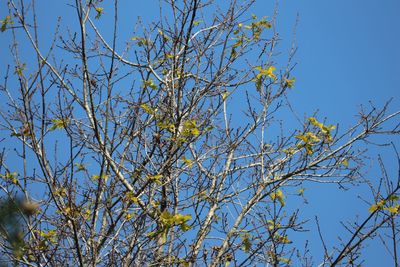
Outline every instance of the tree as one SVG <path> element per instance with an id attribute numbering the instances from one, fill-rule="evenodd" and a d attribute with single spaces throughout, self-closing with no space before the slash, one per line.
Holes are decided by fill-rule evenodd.
<path id="1" fill-rule="evenodd" d="M 9 36 L 9 50 L 13 60 L 2 75 L 1 96 L 3 105 L 0 111 L 3 150 L 0 169 L 2 195 L 15 200 L 21 193 L 35 210 L 27 214 L 21 213 L 24 225 L 23 245 L 18 253 L 14 253 L 7 236 L 8 228 L 2 229 L 1 252 L 11 262 L 25 266 L 98 266 L 229 266 L 252 266 L 258 263 L 284 267 L 293 263 L 310 267 L 310 256 L 291 240 L 291 234 L 304 230 L 305 219 L 301 210 L 292 210 L 287 203 L 303 198 L 304 188 L 312 183 L 328 182 L 350 187 L 356 183 L 370 183 L 360 175 L 365 153 L 357 144 L 379 134 L 399 134 L 399 127 L 394 123 L 400 112 L 388 113 L 388 106 L 362 111 L 355 126 L 340 133 L 335 123 L 314 115 L 301 122 L 301 126 L 286 134 L 279 130 L 283 122 L 277 116 L 283 112 L 291 114 L 288 97 L 296 79 L 292 76 L 294 48 L 289 52 L 284 68 L 275 61 L 279 41 L 275 26 L 275 17 L 258 17 L 247 12 L 254 1 L 230 1 L 229 5 L 218 8 L 214 1 L 188 0 L 178 1 L 168 0 L 160 5 L 160 20 L 147 25 L 138 20 L 135 30 L 125 47 L 121 48 L 122 40 L 118 39 L 121 3 L 117 0 L 111 5 L 99 0 L 71 0 L 69 8 L 75 11 L 75 23 L 63 29 L 63 19 L 55 27 L 56 33 L 49 47 L 42 44 L 35 1 L 19 1 L 8 0 L 9 14 L 2 20 L 1 31 Z M 324 266 L 356 265 L 362 252 L 364 241 L 387 226 L 392 230 L 385 242 L 393 242 L 393 260 L 397 266 L 398 204 L 399 179 L 383 175 L 380 186 L 372 188 L 375 197 L 363 213 L 366 219 L 346 228 L 352 235 L 335 249 L 324 247 Z M 242 111 L 235 109 L 239 102 Z"/>

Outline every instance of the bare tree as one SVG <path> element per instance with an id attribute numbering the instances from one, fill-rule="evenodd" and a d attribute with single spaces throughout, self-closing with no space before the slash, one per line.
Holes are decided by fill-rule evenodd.
<path id="1" fill-rule="evenodd" d="M 231 1 L 220 8 L 215 1 L 187 0 L 178 1 L 168 0 L 160 3 L 160 20 L 145 26 L 138 19 L 133 36 L 121 50 L 118 35 L 120 2 L 116 0 L 106 9 L 101 0 L 72 0 L 66 8 L 75 9 L 76 17 L 66 19 L 61 16 L 50 46 L 42 45 L 35 1 L 8 0 L 9 15 L 2 19 L 1 31 L 9 36 L 9 51 L 13 58 L 2 75 L 0 121 L 3 147 L 0 166 L 2 195 L 13 199 L 22 194 L 31 212 L 20 209 L 24 230 L 23 242 L 18 253 L 14 253 L 7 236 L 8 228 L 1 229 L 0 249 L 7 262 L 23 266 L 229 266 L 254 266 L 258 264 L 286 266 L 294 262 L 304 266 L 313 264 L 306 251 L 301 252 L 301 244 L 293 244 L 290 238 L 291 233 L 304 230 L 305 220 L 300 210 L 291 210 L 286 203 L 301 197 L 308 183 L 331 183 L 350 187 L 356 183 L 370 184 L 361 173 L 365 152 L 359 144 L 378 134 L 399 134 L 399 112 L 388 113 L 388 106 L 361 111 L 357 122 L 352 128 L 338 132 L 336 124 L 315 115 L 299 121 L 299 128 L 283 132 L 284 122 L 278 117 L 283 112 L 293 115 L 287 95 L 296 82 L 291 74 L 296 46 L 289 51 L 284 65 L 275 62 L 279 39 L 276 31 L 274 10 L 271 17 L 256 17 L 248 12 L 254 1 Z M 382 164 L 382 182 L 378 188 L 371 185 L 375 197 L 364 211 L 365 221 L 347 226 L 352 237 L 332 249 L 323 244 L 325 252 L 321 266 L 358 265 L 364 240 L 376 237 L 379 231 L 389 226 L 391 237 L 380 236 L 393 254 L 394 264 L 398 265 L 397 244 L 398 230 L 397 226 L 399 177 L 388 177 Z M 98 26 L 105 17 L 113 21 L 111 34 Z M 63 25 L 71 20 L 78 22 L 66 29 Z M 297 196 L 289 196 L 287 192 L 298 191 Z"/>

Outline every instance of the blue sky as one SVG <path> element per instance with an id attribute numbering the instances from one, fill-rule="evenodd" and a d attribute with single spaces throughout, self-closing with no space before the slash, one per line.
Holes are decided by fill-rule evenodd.
<path id="1" fill-rule="evenodd" d="M 296 88 L 293 92 L 291 100 L 294 107 L 300 114 L 305 113 L 309 114 L 318 109 L 321 117 L 327 117 L 329 122 L 338 122 L 343 130 L 355 122 L 360 105 L 367 105 L 370 100 L 379 107 L 392 97 L 394 97 L 390 110 L 398 109 L 400 105 L 399 93 L 400 73 L 400 17 L 397 12 L 400 8 L 400 1 L 310 1 L 280 1 L 280 18 L 278 24 L 284 39 L 289 41 L 292 35 L 292 30 L 297 14 L 299 14 L 299 22 L 296 33 L 298 52 L 295 60 L 298 64 L 294 72 L 297 79 Z M 322 228 L 329 245 L 338 244 L 337 234 L 344 234 L 344 228 L 339 224 L 339 220 L 355 219 L 358 213 L 362 219 L 368 215 L 365 211 L 366 206 L 357 196 L 372 197 L 366 187 L 357 187 L 346 192 L 338 191 L 336 186 L 317 187 L 309 190 L 308 199 L 311 204 L 306 206 L 307 212 L 319 216 Z M 365 266 L 393 266 L 381 243 L 369 242 L 365 255 Z M 370 155 L 374 157 L 381 152 L 390 174 L 396 177 L 397 166 L 390 149 L 378 149 L 371 147 Z M 368 171 L 369 178 L 380 177 L 375 164 Z M 393 140 L 399 146 L 399 137 Z"/>
<path id="2" fill-rule="evenodd" d="M 283 1 L 280 6 L 282 18 L 282 26 L 288 30 L 291 21 L 293 23 L 296 13 L 299 12 L 300 20 L 297 32 L 297 43 L 299 48 L 297 56 L 298 68 L 296 68 L 298 79 L 298 93 L 306 93 L 308 100 L 306 105 L 296 104 L 303 109 L 319 109 L 329 117 L 336 118 L 346 123 L 357 110 L 357 106 L 371 100 L 382 105 L 388 98 L 399 96 L 398 84 L 400 83 L 400 76 L 398 72 L 400 68 L 400 30 L 396 25 L 400 25 L 400 18 L 396 12 L 400 9 L 400 3 L 396 1 L 301 1 Z M 393 104 L 399 106 L 399 98 Z M 288 32 L 283 33 L 289 37 Z M 342 112 L 338 112 L 338 106 Z"/>
<path id="3" fill-rule="evenodd" d="M 341 128 L 345 129 L 356 122 L 356 116 L 360 105 L 368 105 L 369 100 L 379 107 L 392 97 L 394 97 L 391 107 L 392 111 L 400 107 L 399 91 L 400 77 L 400 17 L 398 13 L 400 9 L 400 1 L 396 0 L 375 1 L 371 0 L 339 0 L 335 1 L 319 0 L 282 0 L 278 5 L 279 12 L 277 25 L 282 41 L 278 48 L 286 54 L 294 38 L 293 31 L 297 18 L 298 23 L 295 33 L 295 40 L 298 50 L 294 60 L 297 64 L 293 74 L 296 78 L 296 85 L 290 95 L 291 104 L 301 117 L 309 116 L 317 110 L 320 117 L 327 117 L 330 123 L 339 123 Z M 360 187 L 344 192 L 337 190 L 337 186 L 310 187 L 305 194 L 310 204 L 299 203 L 299 208 L 306 209 L 306 215 L 312 218 L 316 215 L 320 216 L 321 225 L 326 234 L 329 246 L 337 244 L 336 235 L 345 234 L 339 220 L 353 220 L 358 213 L 363 219 L 367 214 L 368 206 L 358 199 L 358 195 L 369 197 L 367 188 Z M 134 0 L 121 0 L 121 6 L 129 7 L 121 10 L 120 20 L 121 25 L 119 37 L 122 41 L 121 48 L 131 35 L 131 29 L 137 16 L 141 16 L 145 22 L 158 19 L 157 1 Z M 38 0 L 39 26 L 43 27 L 43 38 L 51 37 L 55 27 L 56 17 L 46 15 L 51 13 L 63 16 L 63 21 L 74 27 L 75 12 L 66 5 L 66 0 L 49 1 Z M 374 257 L 378 255 L 386 255 L 381 245 L 373 242 L 369 244 L 366 266 L 392 266 L 389 257 Z M 381 153 L 386 161 L 390 173 L 395 174 L 397 166 L 390 149 L 386 148 L 378 150 L 371 146 L 371 157 Z M 275 2 L 259 0 L 251 11 L 258 16 L 272 16 Z M 298 239 L 310 239 L 315 242 L 312 246 L 315 263 L 318 263 L 322 255 L 321 246 L 315 232 L 308 232 Z M 0 5 L 0 15 L 3 19 L 5 12 L 5 0 Z M 379 176 L 374 164 L 370 170 L 370 176 Z M 0 71 L 3 72 L 6 59 L 0 51 L 2 66 Z M 112 27 L 104 20 L 99 22 L 106 30 Z M 311 229 L 316 229 L 312 219 L 308 224 Z M 399 138 L 395 137 L 394 141 L 400 150 Z M 215 1 L 223 7 L 226 0 Z"/>

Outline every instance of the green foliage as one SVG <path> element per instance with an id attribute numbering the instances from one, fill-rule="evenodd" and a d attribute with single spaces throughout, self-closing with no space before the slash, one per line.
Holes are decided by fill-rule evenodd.
<path id="1" fill-rule="evenodd" d="M 185 137 L 194 137 L 199 135 L 200 133 L 200 131 L 197 125 L 197 124 L 196 120 L 189 120 L 185 122 L 184 121 L 182 132 L 182 136 Z"/>
<path id="2" fill-rule="evenodd" d="M 6 145 L 0 180 L 4 192 L 34 193 L 43 203 L 42 213 L 23 220 L 28 213 L 1 214 L 0 223 L 10 218 L 10 225 L 20 227 L 13 243 L 6 240 L 9 258 L 16 256 L 24 265 L 107 265 L 198 266 L 258 265 L 288 266 L 301 248 L 290 240 L 292 231 L 308 230 L 301 205 L 307 202 L 304 196 L 305 188 L 312 182 L 332 182 L 344 187 L 357 183 L 364 158 L 355 141 L 367 141 L 368 136 L 386 130 L 379 125 L 386 120 L 384 113 L 363 113 L 359 124 L 347 132 L 337 134 L 333 125 L 326 124 L 313 117 L 306 119 L 300 130 L 288 124 L 298 117 L 290 102 L 290 93 L 297 81 L 293 74 L 296 47 L 282 53 L 281 39 L 275 28 L 277 16 L 257 18 L 254 14 L 249 18 L 252 0 L 247 5 L 234 0 L 219 10 L 217 2 L 177 1 L 160 9 L 164 15 L 153 23 L 119 14 L 122 9 L 116 4 L 111 17 L 104 17 L 103 0 L 78 1 L 72 5 L 78 15 L 71 25 L 56 24 L 55 30 L 69 28 L 71 32 L 56 34 L 50 48 L 40 45 L 43 21 L 36 15 L 34 5 L 9 5 L 12 14 L 1 21 L 1 32 L 13 28 L 9 35 L 10 75 L 5 75 L 2 93 L 5 99 L 1 119 L 3 128 L 17 138 L 4 137 L 17 144 Z M 376 221 L 364 225 L 371 229 L 380 223 L 380 218 L 395 217 L 400 208 L 397 197 L 383 198 L 379 188 L 369 209 Z M 17 157 L 28 163 L 13 172 L 7 168 Z M 30 52 L 38 62 L 27 67 L 22 56 Z M 127 21 L 134 33 L 123 32 L 127 27 L 120 28 Z M 24 233 L 24 226 L 23 221 L 29 223 L 29 232 Z M 30 206 L 30 215 L 36 212 L 35 204 Z M 391 188 L 390 182 L 379 187 Z M 368 228 L 359 231 L 367 234 Z M 288 62 L 278 62 L 285 57 Z"/>
<path id="3" fill-rule="evenodd" d="M 14 184 L 18 184 L 18 173 L 16 172 L 7 172 L 3 175 L 0 174 L 0 178 L 4 178 L 2 179 L 10 181 Z"/>
<path id="4" fill-rule="evenodd" d="M 8 25 L 12 25 L 13 23 L 12 19 L 11 21 L 11 16 L 9 15 L 7 15 L 4 19 L 0 21 L 1 24 L 0 29 L 1 32 L 5 32 L 8 26 Z"/>
<path id="5" fill-rule="evenodd" d="M 53 131 L 59 129 L 64 129 L 69 122 L 67 119 L 52 119 L 51 121 L 53 125 L 49 128 L 49 131 Z"/>
<path id="6" fill-rule="evenodd" d="M 139 47 L 146 46 L 150 44 L 150 40 L 149 42 L 146 38 L 138 37 L 132 37 L 131 40 L 136 42 Z"/>
<path id="7" fill-rule="evenodd" d="M 279 257 L 277 260 L 278 262 L 282 262 L 288 264 L 288 265 L 292 264 L 292 261 L 289 259 L 283 257 Z"/>
<path id="8" fill-rule="evenodd" d="M 320 122 L 315 118 L 313 117 L 311 117 L 308 119 L 311 124 L 319 129 L 323 134 L 327 142 L 331 142 L 332 140 L 331 131 L 335 129 L 337 127 L 333 125 L 329 125 L 327 126 Z"/>
<path id="9" fill-rule="evenodd" d="M 14 73 L 20 76 L 22 76 L 23 72 L 24 71 L 26 67 L 26 63 L 23 63 L 15 67 L 15 69 Z"/>
<path id="10" fill-rule="evenodd" d="M 76 163 L 75 165 L 77 169 L 76 172 L 85 171 L 86 169 L 86 168 L 85 164 L 80 163 Z"/>
<path id="11" fill-rule="evenodd" d="M 104 8 L 100 7 L 96 7 L 95 9 L 96 13 L 95 19 L 100 19 L 104 12 Z"/>
<path id="12" fill-rule="evenodd" d="M 57 235 L 57 231 L 55 230 L 51 230 L 47 231 L 36 231 L 39 235 L 39 236 L 43 238 L 47 241 L 51 242 L 51 243 L 55 244 L 57 243 L 56 239 Z"/>
<path id="13" fill-rule="evenodd" d="M 193 161 L 192 160 L 187 158 L 186 158 L 184 155 L 181 159 L 184 164 L 185 164 L 190 168 L 192 167 L 193 163 Z"/>
<path id="14" fill-rule="evenodd" d="M 53 192 L 54 196 L 63 197 L 65 197 L 67 194 L 67 189 L 64 187 L 60 187 L 58 188 Z"/>
<path id="15" fill-rule="evenodd" d="M 236 42 L 232 45 L 232 48 L 237 48 L 243 45 L 243 36 L 242 36 L 238 38 Z"/>
<path id="16" fill-rule="evenodd" d="M 158 86 L 154 83 L 153 79 L 148 79 L 150 80 L 144 80 L 142 86 L 142 88 L 146 88 L 148 87 L 154 90 L 157 90 L 158 88 Z"/>
<path id="17" fill-rule="evenodd" d="M 159 185 L 163 184 L 162 183 L 161 180 L 163 176 L 161 174 L 157 174 L 155 175 L 148 175 L 146 176 L 147 180 L 154 182 Z"/>
<path id="18" fill-rule="evenodd" d="M 193 21 L 193 25 L 197 26 L 204 21 L 200 20 L 195 20 L 197 21 Z"/>
<path id="19" fill-rule="evenodd" d="M 241 234 L 242 242 L 242 250 L 247 253 L 249 253 L 251 249 L 252 244 L 251 239 L 251 235 L 248 233 L 243 233 L 245 234 Z"/>
<path id="20" fill-rule="evenodd" d="M 185 232 L 185 231 L 189 231 L 190 227 L 187 223 L 191 218 L 190 214 L 185 215 L 181 214 L 172 214 L 167 211 L 163 211 L 160 216 L 160 220 L 163 226 L 168 229 L 174 226 L 180 226 L 180 229 Z"/>
<path id="21" fill-rule="evenodd" d="M 130 202 L 134 204 L 138 204 L 139 202 L 139 198 L 135 196 L 132 192 L 127 192 L 125 195 L 125 201 L 126 201 Z"/>
<path id="22" fill-rule="evenodd" d="M 303 187 L 299 189 L 298 188 L 297 193 L 301 196 L 303 196 L 305 191 L 305 188 Z"/>
<path id="23" fill-rule="evenodd" d="M 263 77 L 268 77 L 274 81 L 278 78 L 277 77 L 273 72 L 277 69 L 273 66 L 269 66 L 268 68 L 264 69 L 262 67 L 258 66 L 254 68 L 256 69 L 255 70 L 259 71 L 259 72 L 254 79 L 255 84 L 257 91 L 261 91 L 262 81 L 263 83 Z"/>
<path id="24" fill-rule="evenodd" d="M 270 66 L 266 69 L 259 67 L 254 68 L 259 71 L 259 74 L 257 74 L 256 79 L 260 79 L 264 76 L 267 76 L 272 79 L 276 79 L 277 78 L 275 74 L 273 72 L 277 69 L 273 66 Z"/>
<path id="25" fill-rule="evenodd" d="M 190 214 L 185 215 L 183 214 L 173 214 L 167 211 L 162 211 L 159 217 L 159 221 L 161 226 L 160 230 L 156 231 L 152 231 L 146 235 L 150 238 L 154 238 L 160 235 L 165 239 L 169 230 L 173 227 L 175 226 L 179 226 L 180 230 L 184 232 L 185 232 L 191 229 L 190 225 L 188 225 L 188 221 L 192 218 Z"/>
<path id="26" fill-rule="evenodd" d="M 400 204 L 395 202 L 398 202 L 399 198 L 397 195 L 391 195 L 386 199 L 382 199 L 378 201 L 378 202 L 370 206 L 370 207 L 368 211 L 371 213 L 373 213 L 380 210 L 388 211 L 391 214 L 395 214 L 399 213 L 400 209 Z"/>
<path id="27" fill-rule="evenodd" d="M 147 113 L 151 115 L 154 115 L 156 112 L 156 110 L 150 107 L 148 104 L 144 103 L 145 104 L 141 104 L 140 107 Z"/>
<path id="28" fill-rule="evenodd" d="M 302 141 L 302 143 L 297 144 L 297 148 L 305 148 L 306 151 L 308 155 L 312 155 L 314 152 L 312 147 L 321 141 L 314 133 L 310 132 L 306 132 L 305 134 L 301 134 L 294 137 Z"/>
<path id="29" fill-rule="evenodd" d="M 91 179 L 95 181 L 95 180 L 99 180 L 102 179 L 106 181 L 108 181 L 106 180 L 110 177 L 108 176 L 110 175 L 104 174 L 100 175 L 93 175 L 92 174 Z"/>
<path id="30" fill-rule="evenodd" d="M 168 120 L 164 120 L 166 121 L 158 121 L 157 123 L 157 127 L 158 127 L 162 130 L 166 129 L 167 130 L 172 133 L 175 133 L 175 129 L 176 129 L 175 125 Z"/>
<path id="31" fill-rule="evenodd" d="M 171 40 L 163 31 L 159 29 L 158 32 L 162 37 L 164 41 L 170 41 Z"/>
<path id="32" fill-rule="evenodd" d="M 276 201 L 274 200 L 278 200 L 281 205 L 281 206 L 285 206 L 285 197 L 283 193 L 280 189 L 276 190 L 275 192 L 271 192 L 270 195 L 271 200 Z"/>
<path id="33" fill-rule="evenodd" d="M 281 151 L 289 156 L 292 155 L 296 152 L 296 149 L 291 147 L 289 148 L 284 149 Z"/>
<path id="34" fill-rule="evenodd" d="M 329 125 L 327 126 L 320 122 L 315 118 L 311 116 L 308 120 L 311 125 L 314 126 L 315 132 L 313 132 L 309 131 L 302 134 L 296 135 L 295 138 L 301 141 L 301 142 L 296 145 L 299 149 L 303 148 L 307 151 L 305 152 L 309 155 L 312 155 L 314 152 L 313 148 L 314 146 L 323 142 L 329 143 L 333 141 L 333 138 L 330 132 L 336 128 L 334 125 Z"/>
<path id="35" fill-rule="evenodd" d="M 266 20 L 266 17 L 264 17 L 259 20 L 251 23 L 250 25 L 245 26 L 245 28 L 251 30 L 253 35 L 252 38 L 256 41 L 258 41 L 264 29 L 268 29 L 272 28 L 272 27 L 271 23 Z M 256 20 L 257 18 L 253 13 L 252 18 L 252 19 Z"/>
<path id="36" fill-rule="evenodd" d="M 384 206 L 386 202 L 385 200 L 381 200 L 379 201 L 375 204 L 371 205 L 371 206 L 368 211 L 371 213 L 375 212 L 375 211 L 383 209 Z"/>
<path id="37" fill-rule="evenodd" d="M 347 159 L 343 159 L 341 162 L 342 165 L 346 167 L 350 166 L 349 165 L 349 160 Z"/>
<path id="38" fill-rule="evenodd" d="M 289 79 L 285 78 L 284 80 L 285 84 L 285 87 L 291 88 L 290 89 L 294 87 L 295 79 L 296 78 Z"/>

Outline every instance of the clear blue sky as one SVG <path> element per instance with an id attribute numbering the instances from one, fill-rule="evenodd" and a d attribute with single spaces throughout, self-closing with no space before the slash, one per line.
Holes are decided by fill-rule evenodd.
<path id="1" fill-rule="evenodd" d="M 361 104 L 366 105 L 371 101 L 378 106 L 382 106 L 389 98 L 394 97 L 391 110 L 400 108 L 399 92 L 400 76 L 400 0 L 338 0 L 334 1 L 322 0 L 283 0 L 279 2 L 278 31 L 283 40 L 279 49 L 286 54 L 293 40 L 293 29 L 298 15 L 299 20 L 296 31 L 296 42 L 298 49 L 295 59 L 297 65 L 293 73 L 296 78 L 296 85 L 290 95 L 291 104 L 301 117 L 308 116 L 318 109 L 320 117 L 327 117 L 329 123 L 339 123 L 343 129 L 356 122 L 356 115 Z M 311 219 L 316 215 L 320 216 L 321 225 L 326 235 L 328 246 L 338 244 L 337 235 L 345 234 L 339 220 L 353 220 L 358 213 L 363 219 L 367 214 L 368 206 L 357 198 L 358 194 L 371 197 L 363 186 L 344 192 L 338 192 L 337 186 L 316 187 L 312 187 L 304 193 L 310 204 L 299 203 L 299 208 L 306 209 L 306 214 Z M 141 16 L 145 22 L 158 19 L 157 1 L 139 0 L 122 0 L 120 35 L 121 47 L 128 41 L 136 17 Z M 56 18 L 54 15 L 63 17 L 63 24 L 70 23 L 70 28 L 74 27 L 75 12 L 67 6 L 68 0 L 38 0 L 39 24 L 44 38 L 50 37 L 54 31 Z M 381 244 L 371 242 L 365 256 L 367 266 L 393 266 Z M 251 11 L 258 16 L 273 16 L 274 1 L 259 0 Z M 321 245 L 315 232 L 308 232 L 297 238 L 313 240 L 312 252 L 316 264 L 322 257 Z M 379 151 L 372 149 L 371 156 L 376 156 L 378 152 L 383 153 L 390 172 L 395 175 L 396 164 L 389 149 Z M 4 46 L 0 52 L 0 59 L 3 65 L 0 69 L 2 74 L 8 61 Z M 5 16 L 5 0 L 0 5 L 0 18 Z M 103 21 L 103 30 L 111 30 L 111 26 Z M 374 166 L 370 171 L 371 176 L 379 175 Z M 216 2 L 223 6 L 228 1 L 218 0 Z M 315 229 L 312 219 L 308 225 L 311 229 Z M 400 149 L 399 137 L 394 141 Z M 0 41 L 7 36 L 1 35 Z"/>
<path id="2" fill-rule="evenodd" d="M 381 104 L 391 97 L 398 97 L 394 103 L 399 107 L 400 61 L 400 17 L 397 13 L 400 9 L 400 2 L 395 0 L 387 1 L 358 0 L 346 1 L 313 1 L 282 1 L 280 7 L 282 22 L 281 26 L 284 31 L 284 37 L 290 37 L 287 30 L 293 22 L 298 11 L 300 20 L 297 32 L 297 41 L 299 48 L 297 56 L 298 67 L 296 70 L 298 78 L 299 93 L 306 93 L 308 101 L 306 105 L 297 102 L 297 106 L 310 111 L 318 108 L 323 113 L 333 118 L 347 121 L 349 117 L 357 111 L 357 105 L 365 103 L 370 100 Z"/>

